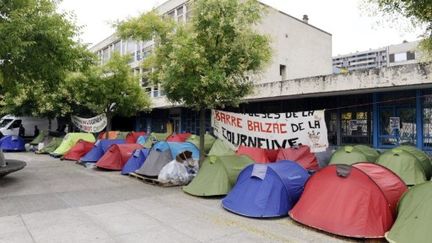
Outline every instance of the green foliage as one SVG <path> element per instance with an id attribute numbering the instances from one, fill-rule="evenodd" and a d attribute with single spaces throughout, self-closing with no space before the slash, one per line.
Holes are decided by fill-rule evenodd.
<path id="1" fill-rule="evenodd" d="M 432 57 L 432 2 L 429 0 L 366 0 L 370 3 L 375 5 L 386 15 L 401 15 L 409 19 L 414 26 L 419 27 L 425 27 L 424 38 L 420 46 Z"/>
<path id="2" fill-rule="evenodd" d="M 247 76 L 257 72 L 270 60 L 271 54 L 268 37 L 255 32 L 252 26 L 260 21 L 262 10 L 260 4 L 254 0 L 245 1 L 229 0 L 198 0 L 193 2 L 193 16 L 190 22 L 173 26 L 173 22 L 169 19 L 160 17 L 153 12 L 148 13 L 119 24 L 118 33 L 123 38 L 132 38 L 140 40 L 149 40 L 156 36 L 158 41 L 153 57 L 145 62 L 146 68 L 155 68 L 149 78 L 156 83 L 160 83 L 170 101 L 182 104 L 196 110 L 219 107 L 227 105 L 238 105 L 242 98 L 251 92 L 253 85 Z"/>
<path id="3" fill-rule="evenodd" d="M 82 45 L 74 40 L 79 29 L 74 24 L 71 17 L 68 13 L 60 13 L 56 11 L 58 1 L 48 0 L 5 0 L 0 2 L 0 83 L 3 87 L 0 91 L 0 106 L 2 106 L 2 112 L 27 115 L 55 117 L 70 113 L 74 108 L 70 103 L 66 102 L 70 98 L 71 94 L 65 91 L 64 79 L 67 72 L 81 70 L 93 62 L 94 56 Z"/>
<path id="4" fill-rule="evenodd" d="M 129 116 L 136 114 L 139 111 L 147 110 L 150 106 L 150 102 L 147 95 L 140 86 L 137 77 L 133 75 L 128 64 L 129 56 L 122 57 L 115 53 L 109 61 L 104 66 L 93 66 L 83 72 L 78 72 L 70 73 L 66 80 L 66 89 L 72 94 L 76 106 L 84 107 L 96 114 L 106 113 L 109 119 L 114 115 Z"/>

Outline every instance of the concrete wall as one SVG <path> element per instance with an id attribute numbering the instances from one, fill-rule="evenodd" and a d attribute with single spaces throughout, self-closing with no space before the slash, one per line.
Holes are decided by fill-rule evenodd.
<path id="1" fill-rule="evenodd" d="M 324 96 L 330 94 L 334 95 L 356 93 L 364 93 L 395 90 L 403 90 L 408 88 L 425 87 L 432 87 L 432 63 L 424 64 L 413 64 L 375 69 L 371 69 L 355 71 L 345 74 L 341 74 L 311 77 L 310 78 L 296 79 L 256 85 L 254 94 L 246 98 L 246 100 L 259 100 L 286 99 L 302 97 L 311 97 Z"/>
<path id="2" fill-rule="evenodd" d="M 273 56 L 271 62 L 259 76 L 253 78 L 256 83 L 262 83 L 278 81 L 283 79 L 280 75 L 280 65 L 286 65 L 286 76 L 285 80 L 292 79 L 331 74 L 332 72 L 332 35 L 306 23 L 270 7 L 266 7 L 267 12 L 261 23 L 257 27 L 258 31 L 271 37 L 271 45 L 273 52 Z"/>
<path id="3" fill-rule="evenodd" d="M 388 63 L 388 66 L 393 66 L 400 65 L 417 63 L 421 61 L 423 57 L 422 56 L 422 52 L 423 51 L 419 50 L 418 44 L 419 46 L 420 41 L 413 41 L 415 42 L 410 42 L 399 44 L 394 45 L 390 45 L 388 48 L 388 55 L 393 54 L 408 52 L 408 51 L 415 52 L 415 59 L 413 60 L 409 60 L 401 62 Z"/>

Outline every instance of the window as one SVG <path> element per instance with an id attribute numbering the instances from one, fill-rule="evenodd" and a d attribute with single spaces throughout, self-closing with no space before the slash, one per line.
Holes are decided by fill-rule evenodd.
<path id="1" fill-rule="evenodd" d="M 280 65 L 280 75 L 282 79 L 282 80 L 286 80 L 286 66 L 284 65 Z"/>
<path id="2" fill-rule="evenodd" d="M 390 54 L 389 57 L 389 62 L 391 63 L 395 62 L 395 55 L 394 54 Z"/>
<path id="3" fill-rule="evenodd" d="M 173 10 L 169 12 L 165 15 L 169 18 L 174 19 L 175 15 L 175 11 Z"/>
<path id="4" fill-rule="evenodd" d="M 142 49 L 142 59 L 144 59 L 151 55 L 152 51 L 152 46 L 149 46 Z"/>
<path id="5" fill-rule="evenodd" d="M 7 126 L 12 120 L 13 119 L 4 119 L 0 121 L 0 128 Z"/>
<path id="6" fill-rule="evenodd" d="M 15 120 L 9 127 L 9 129 L 19 128 L 22 122 L 21 120 Z"/>
<path id="7" fill-rule="evenodd" d="M 402 52 L 404 53 L 398 53 L 394 54 L 394 62 L 402 62 L 407 60 L 407 52 Z"/>
<path id="8" fill-rule="evenodd" d="M 121 45 L 120 41 L 118 41 L 113 44 L 113 48 L 114 52 L 116 52 L 120 53 L 121 49 Z"/>
<path id="9" fill-rule="evenodd" d="M 184 20 L 183 15 L 184 17 L 184 10 L 182 5 L 181 7 L 177 8 L 177 21 L 179 22 L 183 22 Z"/>
<path id="10" fill-rule="evenodd" d="M 407 54 L 407 60 L 415 60 L 415 52 L 408 51 Z"/>
<path id="11" fill-rule="evenodd" d="M 423 94 L 427 93 L 428 94 L 423 97 L 423 141 L 424 147 L 428 149 L 432 149 L 432 90 L 426 90 L 428 91 L 423 91 Z"/>

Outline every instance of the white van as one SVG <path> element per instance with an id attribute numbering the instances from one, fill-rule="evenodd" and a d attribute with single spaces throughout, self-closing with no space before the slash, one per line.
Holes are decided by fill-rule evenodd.
<path id="1" fill-rule="evenodd" d="M 14 135 L 19 136 L 19 128 L 22 123 L 25 130 L 23 135 L 26 137 L 30 137 L 34 136 L 35 126 L 38 126 L 39 131 L 48 130 L 49 124 L 49 120 L 46 118 L 24 117 L 19 117 L 11 115 L 7 115 L 2 117 L 0 121 L 0 130 L 1 134 L 5 135 Z M 51 129 L 57 129 L 57 119 L 53 119 L 51 122 Z"/>

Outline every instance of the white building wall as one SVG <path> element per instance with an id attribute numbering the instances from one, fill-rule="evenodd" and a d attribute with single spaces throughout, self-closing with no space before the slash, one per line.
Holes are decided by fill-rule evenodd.
<path id="1" fill-rule="evenodd" d="M 271 62 L 264 71 L 260 77 L 255 80 L 258 83 L 262 83 L 278 81 L 285 79 L 292 79 L 330 74 L 332 73 L 332 36 L 328 33 L 277 10 L 269 7 L 266 15 L 262 20 L 261 24 L 257 26 L 258 31 L 262 33 L 270 36 L 273 55 Z M 286 65 L 286 74 L 285 78 L 281 77 L 280 72 L 280 65 Z"/>

